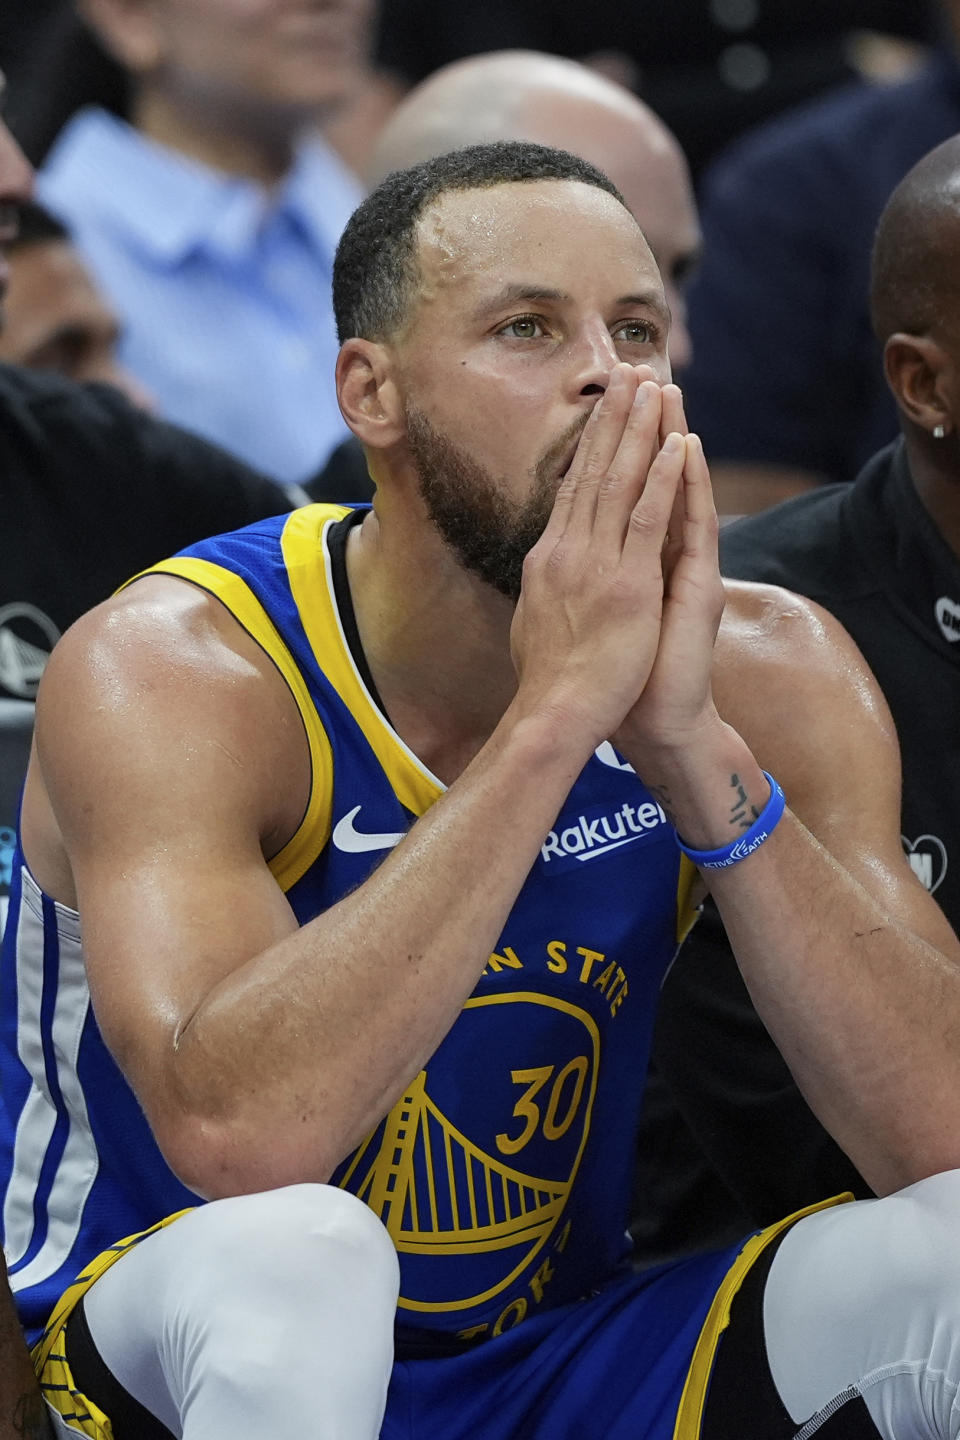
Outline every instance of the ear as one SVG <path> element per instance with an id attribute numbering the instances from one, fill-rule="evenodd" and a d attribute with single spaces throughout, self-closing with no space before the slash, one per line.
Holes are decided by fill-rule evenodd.
<path id="1" fill-rule="evenodd" d="M 352 337 L 340 349 L 336 369 L 336 382 L 339 407 L 349 427 L 365 447 L 376 450 L 383 450 L 397 443 L 405 434 L 403 406 L 394 373 L 394 365 L 389 350 L 383 344 Z"/>
<path id="2" fill-rule="evenodd" d="M 938 425 L 943 427 L 943 434 L 955 430 L 956 397 L 956 377 L 952 361 L 943 346 L 930 336 L 916 336 L 897 331 L 887 339 L 884 350 L 884 364 L 887 381 L 904 416 L 916 426 L 931 434 Z"/>
<path id="3" fill-rule="evenodd" d="M 164 57 L 162 41 L 149 0 L 77 0 L 77 7 L 82 17 L 94 31 L 106 49 L 123 67 L 137 74 L 142 74 L 156 68 Z"/>

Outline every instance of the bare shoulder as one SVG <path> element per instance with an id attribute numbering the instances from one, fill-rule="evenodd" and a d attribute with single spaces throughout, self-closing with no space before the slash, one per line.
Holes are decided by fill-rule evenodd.
<path id="1" fill-rule="evenodd" d="M 132 679 L 159 662 L 173 676 L 184 675 L 196 667 L 234 668 L 234 656 L 257 648 L 222 604 L 200 588 L 180 578 L 158 574 L 144 577 L 81 616 L 69 629 L 55 649 L 41 689 L 48 689 L 63 670 L 80 672 L 71 678 L 81 679 L 84 668 L 104 666 L 114 679 L 128 676 Z"/>
<path id="2" fill-rule="evenodd" d="M 284 711 L 287 691 L 267 656 L 221 603 L 190 583 L 172 576 L 147 576 L 81 617 L 68 631 L 54 650 L 38 694 L 37 724 L 42 746 L 44 734 L 69 728 L 99 732 L 105 727 L 148 722 L 151 715 L 188 708 L 195 722 L 187 728 L 198 728 L 205 717 L 241 729 L 255 727 L 274 707 Z"/>
<path id="3" fill-rule="evenodd" d="M 854 641 L 835 617 L 811 600 L 776 586 L 725 580 L 727 600 L 715 653 L 714 690 L 720 714 L 742 734 L 762 765 L 782 781 L 806 789 L 812 769 L 857 772 L 865 765 L 874 767 L 878 786 L 886 777 L 891 788 L 899 789 L 899 751 L 895 728 L 882 692 Z"/>
<path id="4" fill-rule="evenodd" d="M 82 816 L 84 831 L 95 830 L 95 816 L 116 827 L 122 813 L 125 830 L 135 815 L 158 817 L 163 807 L 211 805 L 217 795 L 228 791 L 239 815 L 264 836 L 296 826 L 308 787 L 309 758 L 296 704 L 273 664 L 224 606 L 197 587 L 173 577 L 147 576 L 79 619 L 54 649 L 38 694 L 33 785 L 29 783 L 25 828 L 42 820 L 45 800 L 66 840 Z M 277 774 L 291 777 L 287 788 L 276 784 Z"/>

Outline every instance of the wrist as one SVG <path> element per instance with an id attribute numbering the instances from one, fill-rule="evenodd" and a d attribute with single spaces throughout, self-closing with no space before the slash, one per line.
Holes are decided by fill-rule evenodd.
<path id="1" fill-rule="evenodd" d="M 558 686 L 553 692 L 532 697 L 525 694 L 521 686 L 505 712 L 496 730 L 513 734 L 519 742 L 542 748 L 547 754 L 579 756 L 579 768 L 586 764 L 593 751 L 608 738 L 604 728 L 579 695 L 572 696 Z"/>
<path id="2" fill-rule="evenodd" d="M 720 870 L 729 868 L 748 858 L 768 839 L 782 818 L 785 808 L 784 792 L 776 780 L 766 772 L 762 772 L 769 786 L 769 796 L 763 808 L 752 823 L 724 845 L 710 850 L 695 849 L 686 843 L 678 831 L 675 832 L 678 845 L 682 852 L 702 870 Z"/>
<path id="3" fill-rule="evenodd" d="M 770 799 L 770 785 L 752 752 L 736 731 L 716 716 L 694 732 L 689 734 L 678 744 L 624 748 L 618 738 L 618 746 L 667 813 L 685 846 L 698 851 L 710 851 L 728 846 L 750 829 Z"/>

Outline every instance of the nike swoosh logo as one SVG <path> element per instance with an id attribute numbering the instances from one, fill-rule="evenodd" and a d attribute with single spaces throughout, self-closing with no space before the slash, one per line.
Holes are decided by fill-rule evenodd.
<path id="1" fill-rule="evenodd" d="M 335 846 L 342 851 L 348 853 L 362 853 L 395 847 L 405 837 L 405 832 L 393 833 L 369 833 L 358 831 L 354 823 L 362 807 L 358 805 L 338 821 L 332 833 L 332 839 Z"/>

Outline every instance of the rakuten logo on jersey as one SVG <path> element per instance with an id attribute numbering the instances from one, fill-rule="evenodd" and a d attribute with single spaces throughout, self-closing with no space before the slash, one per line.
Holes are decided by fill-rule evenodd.
<path id="1" fill-rule="evenodd" d="M 624 802 L 619 808 L 595 807 L 574 817 L 562 816 L 557 829 L 549 832 L 541 848 L 541 858 L 544 866 L 553 869 L 567 869 L 574 863 L 583 863 L 599 859 L 613 851 L 647 838 L 670 823 L 660 805 L 648 801 L 637 806 Z"/>

